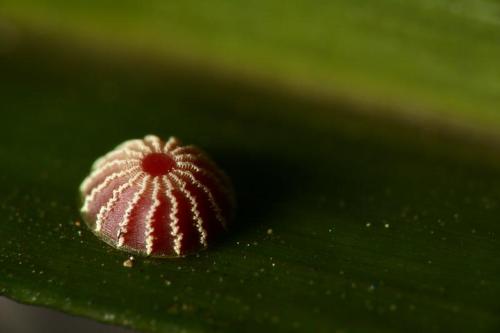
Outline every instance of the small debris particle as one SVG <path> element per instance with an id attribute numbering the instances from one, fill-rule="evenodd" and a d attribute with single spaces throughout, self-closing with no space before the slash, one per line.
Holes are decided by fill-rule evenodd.
<path id="1" fill-rule="evenodd" d="M 75 226 L 80 227 L 81 226 L 81 222 L 77 220 L 77 221 L 74 222 Z"/>
<path id="2" fill-rule="evenodd" d="M 135 258 L 132 256 L 130 257 L 126 260 L 123 262 L 123 266 L 127 268 L 131 268 L 133 267 Z"/>
<path id="3" fill-rule="evenodd" d="M 388 223 L 384 224 L 385 229 L 386 228 L 389 228 L 390 227 L 389 223 Z"/>
<path id="4" fill-rule="evenodd" d="M 169 280 L 165 280 L 165 284 L 168 286 L 172 285 L 171 284 L 171 281 Z"/>
<path id="5" fill-rule="evenodd" d="M 371 223 L 369 222 L 368 222 L 365 224 L 367 228 L 371 227 Z"/>
<path id="6" fill-rule="evenodd" d="M 272 230 L 271 228 L 267 230 L 267 234 L 270 235 L 274 234 L 273 233 L 273 228 Z"/>

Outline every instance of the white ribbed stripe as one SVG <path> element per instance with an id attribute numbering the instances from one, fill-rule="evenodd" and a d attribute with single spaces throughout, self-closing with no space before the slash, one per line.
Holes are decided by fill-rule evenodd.
<path id="1" fill-rule="evenodd" d="M 81 209 L 82 212 L 87 212 L 89 208 L 90 203 L 95 199 L 96 195 L 102 191 L 105 188 L 114 180 L 118 178 L 122 177 L 135 171 L 139 168 L 138 167 L 134 167 L 129 169 L 118 172 L 113 173 L 107 176 L 104 180 L 104 181 L 92 189 L 91 193 L 85 197 L 85 201 L 83 206 Z"/>
<path id="2" fill-rule="evenodd" d="M 218 172 L 218 174 L 215 174 L 211 171 L 204 168 L 201 168 L 192 162 L 182 161 L 175 161 L 178 168 L 183 168 L 187 171 L 189 170 L 204 174 L 213 180 L 220 189 L 225 193 L 229 195 L 232 193 L 227 184 L 222 181 L 222 179 L 226 180 L 226 176 L 222 172 Z M 212 169 L 216 170 L 216 166 Z M 226 182 L 229 183 L 229 181 Z"/>
<path id="3" fill-rule="evenodd" d="M 125 160 L 115 160 L 108 162 L 104 164 L 100 167 L 96 169 L 81 183 L 80 187 L 80 191 L 83 193 L 88 191 L 91 183 L 93 182 L 106 171 L 113 167 L 117 166 L 121 166 L 130 167 L 135 166 L 139 164 L 139 160 L 135 159 Z"/>
<path id="4" fill-rule="evenodd" d="M 183 234 L 179 232 L 179 228 L 178 223 L 179 221 L 177 216 L 178 210 L 178 204 L 177 200 L 173 194 L 173 186 L 167 176 L 163 176 L 163 181 L 166 188 L 166 195 L 170 202 L 170 211 L 169 215 L 171 235 L 174 237 L 174 250 L 178 256 L 181 254 L 181 249 Z"/>
<path id="5" fill-rule="evenodd" d="M 153 223 L 153 218 L 155 213 L 157 209 L 160 204 L 160 199 L 159 201 L 158 197 L 160 186 L 158 177 L 155 177 L 153 181 L 152 201 L 153 202 L 148 213 L 146 217 L 145 224 L 146 253 L 150 255 L 153 249 L 154 236 L 153 235 L 154 229 L 152 225 Z"/>
<path id="6" fill-rule="evenodd" d="M 193 150 L 191 149 L 197 150 L 197 148 L 191 145 L 186 145 L 188 146 L 180 146 L 170 151 L 174 155 L 179 155 L 183 154 L 184 151 L 189 150 L 187 151 Z"/>
<path id="7" fill-rule="evenodd" d="M 174 154 L 174 160 L 177 162 L 191 163 L 196 164 L 196 162 L 201 162 L 206 164 L 212 168 L 218 175 L 218 177 L 225 178 L 226 176 L 223 172 L 219 170 L 218 166 L 209 158 L 204 154 L 200 152 L 201 153 L 193 153 L 192 152 L 188 153 Z"/>
<path id="8" fill-rule="evenodd" d="M 145 193 L 150 177 L 149 175 L 145 174 L 141 185 L 138 191 L 134 195 L 132 199 L 129 203 L 122 220 L 119 225 L 119 229 L 117 233 L 118 242 L 117 246 L 119 247 L 123 246 L 124 240 L 124 236 L 128 231 L 127 227 L 130 221 L 131 215 L 133 211 L 136 207 L 143 194 Z"/>
<path id="9" fill-rule="evenodd" d="M 164 146 L 163 151 L 165 153 L 170 153 L 172 149 L 174 149 L 178 146 L 180 145 L 180 141 L 175 137 L 171 136 Z"/>
<path id="10" fill-rule="evenodd" d="M 181 154 L 177 154 L 173 155 L 175 161 L 186 162 L 190 162 L 188 161 L 194 162 L 200 160 L 199 155 L 198 155 L 191 153 L 185 153 Z"/>
<path id="11" fill-rule="evenodd" d="M 193 213 L 193 217 L 195 221 L 197 229 L 200 235 L 200 242 L 203 246 L 207 247 L 207 233 L 203 225 L 203 220 L 198 209 L 198 204 L 195 197 L 191 193 L 190 191 L 185 188 L 186 183 L 173 173 L 168 174 L 179 186 L 179 190 L 184 194 L 191 204 L 191 212 Z"/>
<path id="12" fill-rule="evenodd" d="M 177 169 L 173 169 L 175 173 L 188 177 L 192 183 L 206 193 L 210 204 L 216 216 L 216 218 L 221 224 L 226 229 L 227 224 L 225 219 L 222 214 L 222 212 L 213 195 L 210 189 L 199 180 L 195 176 L 191 171 Z"/>
<path id="13" fill-rule="evenodd" d="M 145 136 L 144 140 L 152 146 L 152 151 L 158 153 L 162 152 L 161 143 L 161 141 L 157 136 L 153 135 L 148 135 L 146 136 Z"/>
<path id="14" fill-rule="evenodd" d="M 135 159 L 137 160 L 142 158 L 144 154 L 140 152 L 126 148 L 121 148 L 118 150 L 114 150 L 110 152 L 102 157 L 98 158 L 93 164 L 92 166 L 92 170 L 101 168 L 105 164 L 111 161 L 118 159 Z"/>
<path id="15" fill-rule="evenodd" d="M 106 204 L 102 205 L 97 215 L 96 222 L 95 230 L 100 231 L 103 223 L 109 212 L 113 209 L 115 205 L 118 201 L 121 194 L 127 189 L 133 186 L 135 181 L 140 177 L 142 173 L 138 172 L 135 176 L 131 178 L 126 182 L 118 187 L 118 188 L 113 190 L 112 197 L 108 200 Z"/>

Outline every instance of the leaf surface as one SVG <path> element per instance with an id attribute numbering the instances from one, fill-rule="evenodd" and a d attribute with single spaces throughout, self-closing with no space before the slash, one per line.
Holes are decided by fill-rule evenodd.
<path id="1" fill-rule="evenodd" d="M 0 63 L 1 114 L 0 217 L 0 293 L 19 301 L 48 307 L 147 332 L 257 332 L 332 332 L 396 332 L 405 331 L 492 332 L 499 329 L 499 232 L 500 162 L 494 150 L 460 135 L 445 134 L 431 124 L 423 127 L 402 125 L 376 116 L 360 115 L 342 104 L 323 103 L 303 97 L 281 94 L 248 84 L 170 66 L 146 62 L 144 58 L 118 58 L 114 55 L 95 54 L 71 44 L 54 45 L 36 36 L 3 53 Z M 239 213 L 233 228 L 222 243 L 199 255 L 177 260 L 137 259 L 133 268 L 122 267 L 127 254 L 114 250 L 96 238 L 80 221 L 77 189 L 95 159 L 126 139 L 141 137 L 150 132 L 165 137 L 173 135 L 207 150 L 232 178 L 238 194 Z"/>

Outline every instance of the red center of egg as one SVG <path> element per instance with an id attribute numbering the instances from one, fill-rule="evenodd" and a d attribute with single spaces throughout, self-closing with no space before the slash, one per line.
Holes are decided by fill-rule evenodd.
<path id="1" fill-rule="evenodd" d="M 175 161 L 171 156 L 161 153 L 152 153 L 145 156 L 142 161 L 142 167 L 143 171 L 153 176 L 162 176 L 168 174 L 171 169 L 175 166 Z"/>

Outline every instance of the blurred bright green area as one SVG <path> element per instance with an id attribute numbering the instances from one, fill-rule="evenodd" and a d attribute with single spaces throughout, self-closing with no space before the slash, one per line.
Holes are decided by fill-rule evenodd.
<path id="1" fill-rule="evenodd" d="M 146 49 L 167 57 L 172 56 L 203 64 L 213 64 L 237 73 L 246 73 L 264 83 L 270 78 L 306 94 L 345 96 L 374 104 L 389 105 L 404 116 L 437 116 L 445 122 L 493 131 L 500 128 L 500 114 L 497 109 L 500 101 L 500 4 L 494 1 L 452 1 L 448 0 L 404 1 L 389 0 L 373 1 L 245 1 L 220 0 L 207 2 L 190 0 L 182 1 L 57 1 L 4 0 L 0 5 L 0 14 L 42 27 L 48 27 L 63 33 L 70 33 Z"/>

